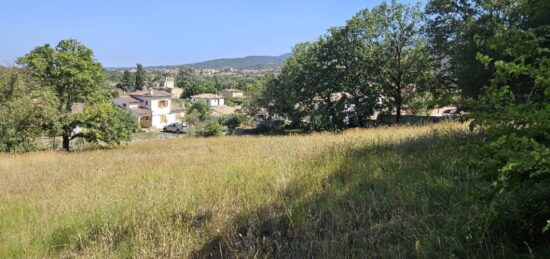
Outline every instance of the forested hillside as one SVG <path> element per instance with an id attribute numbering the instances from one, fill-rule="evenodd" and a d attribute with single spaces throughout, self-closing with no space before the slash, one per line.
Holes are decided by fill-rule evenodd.
<path id="1" fill-rule="evenodd" d="M 227 58 L 211 60 L 187 65 L 189 67 L 196 69 L 216 69 L 229 68 L 245 70 L 255 70 L 274 69 L 278 69 L 291 54 L 285 54 L 280 56 L 250 56 L 242 58 Z"/>
<path id="2" fill-rule="evenodd" d="M 262 70 L 279 69 L 286 60 L 292 54 L 288 53 L 278 56 L 249 56 L 241 58 L 223 58 L 194 63 L 190 64 L 176 65 L 145 66 L 146 69 L 177 69 L 183 67 L 193 68 L 198 70 L 211 69 L 222 69 L 227 68 L 241 70 Z M 129 68 L 107 68 L 110 70 L 123 70 Z"/>

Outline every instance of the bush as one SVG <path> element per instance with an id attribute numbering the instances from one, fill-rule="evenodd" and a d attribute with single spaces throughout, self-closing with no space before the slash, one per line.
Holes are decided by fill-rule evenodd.
<path id="1" fill-rule="evenodd" d="M 485 64 L 495 66 L 496 70 L 489 89 L 484 97 L 473 104 L 475 109 L 470 118 L 474 119 L 470 127 L 479 131 L 484 139 L 471 146 L 472 154 L 471 164 L 493 182 L 491 192 L 486 195 L 493 207 L 488 216 L 486 224 L 492 230 L 507 234 L 517 241 L 517 245 L 524 246 L 525 241 L 540 242 L 550 237 L 548 232 L 544 233 L 550 218 L 550 77 L 550 50 L 542 46 L 544 42 L 531 31 L 517 29 L 503 32 L 495 39 L 494 46 L 510 54 L 510 61 L 494 61 L 489 56 L 478 55 Z"/>
<path id="2" fill-rule="evenodd" d="M 238 114 L 229 114 L 231 115 L 226 115 L 219 118 L 219 123 L 224 126 L 226 126 L 229 130 L 233 130 L 238 127 L 245 122 L 246 122 L 247 118 L 246 116 Z"/>
<path id="3" fill-rule="evenodd" d="M 201 136 L 207 137 L 214 136 L 218 136 L 222 135 L 223 127 L 215 120 L 209 120 L 205 125 L 203 129 L 200 133 Z"/>

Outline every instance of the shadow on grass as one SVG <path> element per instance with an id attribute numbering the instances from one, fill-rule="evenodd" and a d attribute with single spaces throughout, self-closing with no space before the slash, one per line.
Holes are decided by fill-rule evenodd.
<path id="1" fill-rule="evenodd" d="M 277 201 L 246 215 L 241 215 L 231 221 L 225 228 L 205 242 L 203 246 L 190 255 L 195 258 L 248 257 L 264 256 L 309 258 L 326 257 L 369 257 L 380 258 L 439 257 L 500 257 L 518 252 L 501 238 L 488 235 L 485 225 L 480 225 L 487 210 L 487 206 L 478 196 L 490 185 L 482 181 L 463 164 L 467 153 L 458 149 L 462 140 L 471 137 L 457 133 L 435 133 L 429 136 L 406 140 L 392 144 L 377 144 L 356 148 L 332 147 L 319 156 L 312 158 L 306 168 L 312 169 L 310 175 L 298 175 L 284 192 L 280 194 Z M 325 173 L 321 170 L 328 167 L 334 168 Z"/>

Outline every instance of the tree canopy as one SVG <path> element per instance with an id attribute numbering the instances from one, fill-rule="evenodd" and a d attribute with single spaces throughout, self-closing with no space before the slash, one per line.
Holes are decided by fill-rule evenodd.
<path id="1" fill-rule="evenodd" d="M 97 121 L 93 123 L 83 120 L 80 114 L 83 111 L 75 111 L 74 108 L 79 106 L 84 108 L 84 115 L 88 109 L 93 110 L 96 105 L 109 96 L 110 91 L 104 83 L 105 75 L 101 64 L 95 61 L 92 50 L 75 40 L 61 40 L 58 45 L 54 48 L 47 44 L 36 48 L 26 55 L 18 59 L 18 63 L 24 66 L 29 72 L 35 84 L 41 89 L 53 92 L 58 101 L 59 122 L 61 126 L 60 133 L 63 139 L 63 149 L 70 150 L 70 141 L 76 137 L 82 136 L 77 129 L 86 125 L 85 131 L 100 131 L 106 134 L 113 126 L 112 121 Z M 117 138 L 97 138 L 109 143 L 118 142 Z M 111 112 L 115 117 L 120 118 L 114 109 L 107 109 L 104 104 L 103 108 L 107 112 Z M 127 131 L 133 131 L 134 125 L 129 123 L 125 124 Z"/>
<path id="2" fill-rule="evenodd" d="M 395 111 L 397 115 L 396 120 L 399 121 L 401 110 L 404 104 L 411 104 L 413 96 L 431 88 L 433 81 L 433 62 L 428 55 L 427 44 L 421 34 L 421 22 L 422 14 L 418 6 L 403 5 L 394 1 L 389 5 L 385 3 L 371 10 L 365 9 L 348 21 L 346 26 L 334 28 L 314 42 L 300 44 L 295 47 L 291 56 L 284 65 L 280 74 L 267 83 L 262 100 L 272 117 L 288 119 L 292 125 L 317 130 L 338 130 L 349 127 L 365 125 L 375 110 Z"/>

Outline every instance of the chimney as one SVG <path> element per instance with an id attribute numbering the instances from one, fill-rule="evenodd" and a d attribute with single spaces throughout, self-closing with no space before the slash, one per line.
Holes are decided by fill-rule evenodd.
<path id="1" fill-rule="evenodd" d="M 153 94 L 153 89 L 154 88 L 150 87 L 148 89 L 148 93 L 151 97 Z"/>

